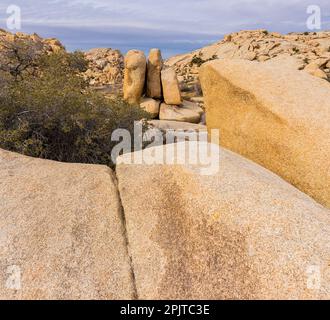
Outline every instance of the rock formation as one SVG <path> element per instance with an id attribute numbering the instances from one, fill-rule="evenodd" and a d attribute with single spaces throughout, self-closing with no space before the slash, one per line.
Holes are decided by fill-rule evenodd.
<path id="1" fill-rule="evenodd" d="M 172 68 L 167 68 L 161 71 L 161 78 L 163 90 L 164 100 L 166 104 L 173 105 L 180 105 L 182 102 L 181 94 L 177 76 L 174 69 Z"/>
<path id="2" fill-rule="evenodd" d="M 161 53 L 159 49 L 151 49 L 148 60 L 147 69 L 147 74 L 145 88 L 145 93 L 142 87 L 144 83 L 142 68 L 145 65 L 144 60 L 144 55 L 141 51 L 133 50 L 128 53 L 125 59 L 125 64 L 124 99 L 131 104 L 136 104 L 140 101 L 140 107 L 150 113 L 151 117 L 155 118 L 159 117 L 160 120 L 179 121 L 194 123 L 200 123 L 204 110 L 196 103 L 182 100 L 177 76 L 173 68 L 163 68 Z M 135 77 L 133 80 L 132 73 Z"/>
<path id="3" fill-rule="evenodd" d="M 129 103 L 139 105 L 143 92 L 145 83 L 146 71 L 146 58 L 143 52 L 138 50 L 132 50 L 127 53 L 125 60 L 124 83 L 123 91 L 124 93 L 124 99 Z"/>
<path id="4" fill-rule="evenodd" d="M 161 51 L 158 49 L 151 49 L 149 54 L 147 68 L 147 86 L 146 93 L 147 97 L 158 99 L 162 99 L 161 71 L 163 66 L 163 62 L 161 54 Z"/>
<path id="5" fill-rule="evenodd" d="M 287 67 L 281 63 L 261 63 L 242 60 L 234 60 L 224 59 L 206 63 L 201 69 L 200 76 L 205 97 L 205 103 L 208 129 L 216 128 L 220 129 L 220 144 L 225 147 L 251 159 L 281 176 L 298 188 L 326 206 L 330 207 L 330 174 L 329 165 L 330 143 L 330 124 L 329 117 L 330 95 L 330 87 L 328 82 L 305 73 Z"/>
<path id="6" fill-rule="evenodd" d="M 142 151 L 146 164 L 150 161 L 149 157 L 159 151 L 168 155 L 168 162 L 179 163 L 183 160 L 184 165 L 125 165 L 125 159 L 131 159 L 131 154 L 124 155 L 120 160 L 116 170 L 119 182 L 119 188 L 127 224 L 127 228 L 138 295 L 140 299 L 309 299 L 330 299 L 330 287 L 329 261 L 330 253 L 330 211 L 319 204 L 271 172 L 229 151 L 218 149 L 213 145 L 213 152 L 219 152 L 219 172 L 210 176 L 200 175 L 199 170 L 203 165 L 192 166 L 187 157 L 191 148 L 196 148 L 195 143 L 174 145 L 176 153 L 172 144 Z M 320 276 L 315 284 L 307 277 Z"/>

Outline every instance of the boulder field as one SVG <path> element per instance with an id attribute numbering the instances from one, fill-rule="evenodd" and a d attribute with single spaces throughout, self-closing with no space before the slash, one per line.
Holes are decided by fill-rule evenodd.
<path id="1" fill-rule="evenodd" d="M 208 129 L 220 129 L 220 144 L 225 147 L 254 161 L 274 172 L 325 206 L 330 207 L 330 166 L 329 162 L 330 146 L 330 87 L 328 82 L 313 76 L 305 72 L 296 70 L 287 64 L 272 62 L 261 63 L 237 59 L 237 60 L 224 59 L 206 63 L 200 70 L 200 77 L 205 98 L 206 118 Z"/>
<path id="2" fill-rule="evenodd" d="M 213 175 L 202 175 L 203 164 L 189 164 L 181 159 L 190 149 L 197 147 L 195 143 L 181 143 L 147 149 L 141 152 L 146 164 L 126 164 L 131 154 L 120 156 L 115 173 L 105 166 L 67 164 L 31 158 L 0 150 L 0 299 L 265 299 L 330 299 L 330 211 L 274 174 L 242 157 L 215 145 L 204 144 L 217 155 L 216 170 Z M 151 165 L 147 158 L 161 150 L 166 153 L 174 147 L 178 152 L 168 154 L 175 165 Z"/>

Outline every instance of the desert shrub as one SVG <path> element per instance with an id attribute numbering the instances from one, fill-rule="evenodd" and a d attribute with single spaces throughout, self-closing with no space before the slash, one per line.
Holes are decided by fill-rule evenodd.
<path id="1" fill-rule="evenodd" d="M 66 162 L 74 162 L 113 165 L 111 161 L 111 151 L 116 143 L 111 141 L 111 134 L 116 128 L 128 129 L 133 134 L 134 122 L 149 117 L 139 106 L 131 106 L 120 100 L 109 100 L 102 95 L 92 91 L 80 75 L 86 66 L 83 57 L 80 53 L 72 53 L 60 52 L 49 55 L 43 55 L 38 58 L 37 65 L 37 73 L 28 73 L 21 77 L 13 76 L 11 80 L 5 79 L 6 84 L 1 91 L 0 98 L 0 147 L 12 151 L 35 157 Z"/>
<path id="2" fill-rule="evenodd" d="M 193 90 L 192 86 L 187 84 L 187 83 L 184 82 L 180 84 L 180 90 L 183 94 L 184 93 L 192 92 Z"/>
<path id="3" fill-rule="evenodd" d="M 205 64 L 205 60 L 203 60 L 200 56 L 194 55 L 194 56 L 191 61 L 191 63 L 197 65 L 199 68 L 204 62 Z"/>
<path id="4" fill-rule="evenodd" d="M 34 72 L 35 68 L 37 67 L 36 63 L 38 59 L 42 53 L 42 48 L 41 44 L 36 43 L 31 40 L 25 39 L 14 38 L 13 40 L 1 40 L 0 61 L 0 70 L 4 73 L 8 73 L 15 80 L 19 80 L 24 74 Z"/>
<path id="5" fill-rule="evenodd" d="M 205 60 L 203 59 L 201 54 L 199 55 L 194 55 L 192 59 L 190 64 L 191 66 L 196 65 L 199 67 L 203 64 L 210 61 L 218 59 L 218 56 L 216 55 L 214 55 L 210 58 Z"/>

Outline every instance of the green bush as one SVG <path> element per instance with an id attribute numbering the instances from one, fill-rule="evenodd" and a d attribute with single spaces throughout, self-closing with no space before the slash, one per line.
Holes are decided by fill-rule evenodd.
<path id="1" fill-rule="evenodd" d="M 81 53 L 70 53 L 61 52 L 55 54 L 43 55 L 38 58 L 36 70 L 21 77 L 13 76 L 10 80 L 7 75 L 2 74 L 1 80 L 7 84 L 2 87 L 0 98 L 0 144 L 1 148 L 31 156 L 66 162 L 72 162 L 113 165 L 111 158 L 111 150 L 117 142 L 111 142 L 111 134 L 116 128 L 128 129 L 133 137 L 134 121 L 148 118 L 148 114 L 136 106 L 131 106 L 120 100 L 110 100 L 90 89 L 79 73 L 87 67 Z"/>

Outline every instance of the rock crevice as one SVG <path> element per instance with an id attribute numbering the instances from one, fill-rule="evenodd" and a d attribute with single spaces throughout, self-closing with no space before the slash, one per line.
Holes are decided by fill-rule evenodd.
<path id="1" fill-rule="evenodd" d="M 114 181 L 116 186 L 116 190 L 119 202 L 119 211 L 120 217 L 124 230 L 124 237 L 126 246 L 126 250 L 128 258 L 129 258 L 130 270 L 130 275 L 132 283 L 133 291 L 133 298 L 134 300 L 138 300 L 139 298 L 136 284 L 136 280 L 133 262 L 130 247 L 129 238 L 127 230 L 127 221 L 126 219 L 124 207 L 122 202 L 120 190 L 118 186 L 119 186 L 119 182 L 118 177 L 116 173 L 116 171 L 113 172 L 115 173 L 110 172 L 110 176 L 111 174 L 114 178 Z"/>

